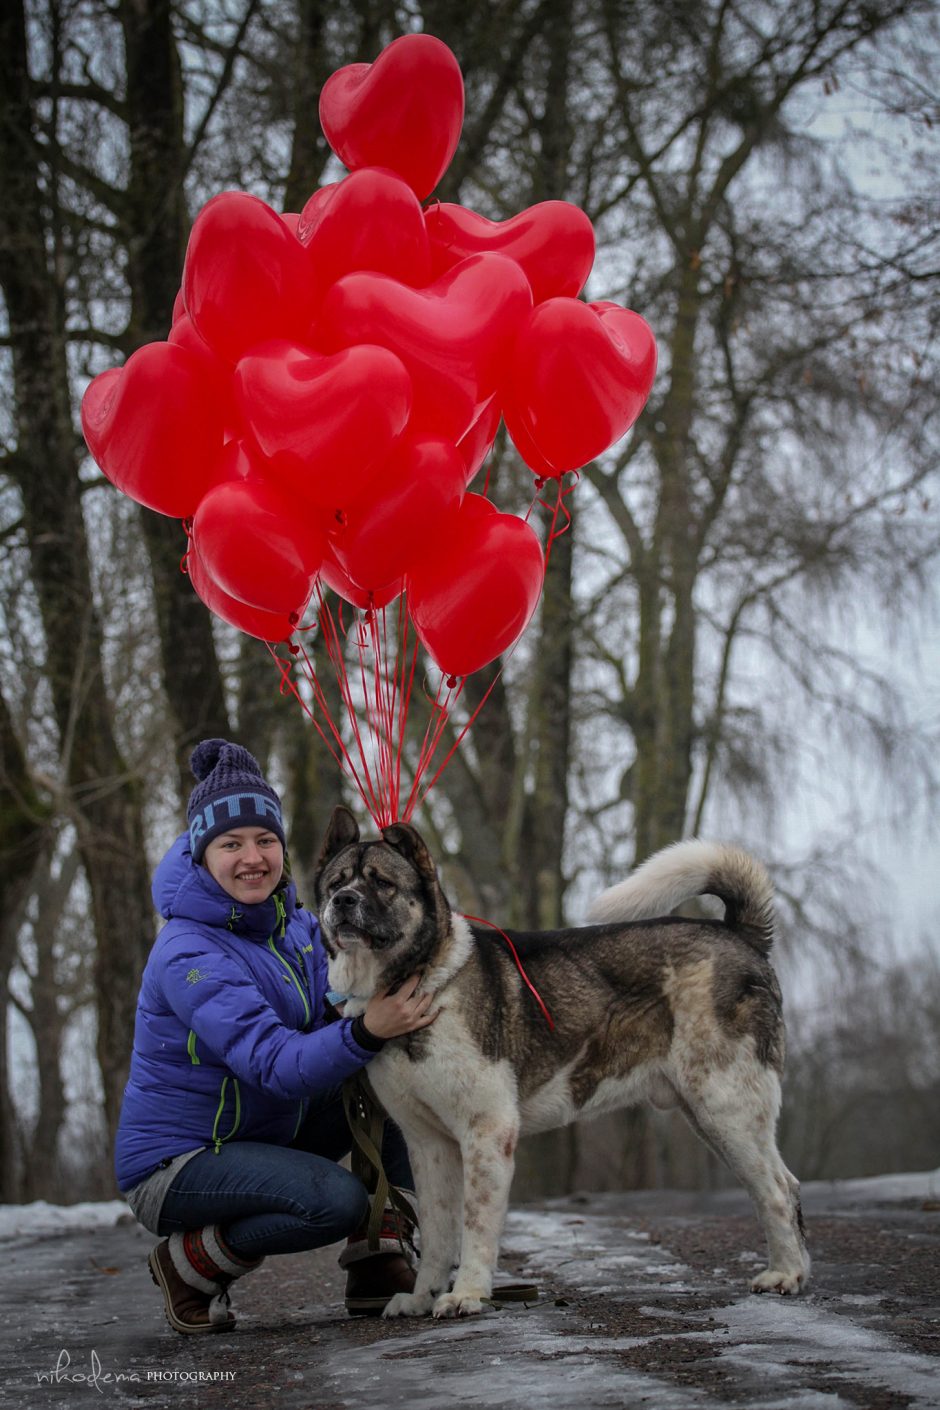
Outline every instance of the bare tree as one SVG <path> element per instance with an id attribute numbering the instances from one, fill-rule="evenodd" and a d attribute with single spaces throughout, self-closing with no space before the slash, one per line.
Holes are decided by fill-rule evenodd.
<path id="1" fill-rule="evenodd" d="M 19 1197 L 19 1181 L 14 1147 L 15 1115 L 10 1094 L 10 1075 L 8 1069 L 7 986 L 16 955 L 16 941 L 23 910 L 48 843 L 48 805 L 41 799 L 33 782 L 5 695 L 0 688 L 0 795 L 3 801 L 0 811 L 0 995 L 0 1201 L 9 1202 Z"/>
<path id="2" fill-rule="evenodd" d="M 97 939 L 98 1045 L 109 1123 L 116 1122 L 131 1040 L 137 977 L 153 933 L 139 793 L 116 744 L 102 667 L 100 622 L 93 599 L 71 411 L 64 328 L 57 281 L 48 268 L 43 219 L 41 169 L 29 83 L 24 12 L 18 4 L 5 7 L 0 24 L 0 80 L 6 97 L 0 123 L 0 168 L 6 196 L 0 216 L 0 278 L 9 320 L 16 416 L 16 446 L 6 465 L 19 491 L 33 577 L 42 618 L 49 683 L 59 739 L 62 782 L 67 788 L 89 884 Z"/>
<path id="3" fill-rule="evenodd" d="M 9 313 L 13 428 L 3 466 L 7 543 L 27 562 L 44 644 L 35 717 L 47 706 L 61 749 L 41 802 L 74 822 L 91 877 L 96 854 L 122 857 L 122 969 L 99 949 L 104 1064 L 111 1106 L 127 1051 L 136 974 L 149 930 L 141 814 L 126 758 L 148 779 L 148 823 L 164 828 L 173 804 L 152 804 L 161 760 L 176 751 L 175 792 L 188 788 L 184 754 L 198 734 L 236 730 L 285 786 L 301 872 L 344 782 L 313 728 L 279 687 L 264 646 L 212 624 L 177 568 L 186 543 L 177 524 L 128 509 L 81 464 L 71 389 L 144 341 L 165 336 L 192 210 L 222 186 L 242 186 L 293 210 L 334 170 L 315 116 L 321 82 L 342 62 L 373 60 L 381 46 L 418 23 L 451 44 L 465 73 L 468 103 L 462 145 L 437 194 L 503 219 L 540 198 L 570 198 L 594 218 L 600 253 L 587 293 L 631 304 L 651 321 L 660 343 L 660 374 L 648 409 L 627 441 L 586 469 L 573 498 L 574 528 L 553 543 L 540 615 L 511 659 L 467 679 L 466 709 L 487 702 L 418 820 L 433 837 L 460 905 L 519 927 L 557 925 L 573 911 L 572 891 L 735 808 L 765 818 L 786 768 L 799 769 L 801 715 L 871 758 L 932 772 L 891 683 L 860 664 L 852 634 L 859 615 L 916 603 L 933 573 L 937 540 L 933 510 L 936 235 L 925 183 L 936 99 L 924 54 L 936 51 L 935 21 L 917 0 L 804 0 L 756 8 L 749 0 L 629 4 L 616 0 L 495 0 L 491 3 L 287 0 L 219 7 L 156 0 L 76 7 L 51 0 L 32 29 L 34 76 L 29 80 L 22 12 L 3 18 L 5 211 L 0 218 L 0 271 Z M 889 201 L 868 196 L 842 155 L 857 150 L 858 136 L 825 142 L 812 112 L 871 74 L 874 95 L 915 126 L 922 145 L 903 158 L 910 189 Z M 625 1180 L 671 1180 L 689 1152 L 669 1126 L 621 1117 L 608 1133 Z M 536 490 L 504 434 L 487 469 L 496 501 L 525 512 Z M 556 1184 L 583 1180 L 598 1147 L 564 1136 L 550 1144 Z M 118 564 L 88 563 L 87 533 L 129 551 L 123 587 Z M 805 903 L 806 922 L 849 953 L 851 938 Z M 36 731 L 26 735 L 15 713 L 26 776 L 38 777 Z M 116 921 L 92 883 L 98 931 Z M 795 912 L 804 898 L 781 866 L 784 895 Z M 134 559 L 139 542 L 147 545 L 149 576 Z M 419 734 L 423 701 L 416 690 L 412 721 Z"/>

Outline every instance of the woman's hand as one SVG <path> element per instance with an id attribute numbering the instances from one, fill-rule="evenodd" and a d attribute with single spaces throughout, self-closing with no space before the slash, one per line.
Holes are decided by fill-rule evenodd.
<path id="1" fill-rule="evenodd" d="M 428 1026 L 437 1016 L 439 1010 L 430 1011 L 433 1000 L 433 995 L 416 993 L 421 976 L 416 974 L 403 981 L 394 991 L 386 991 L 373 997 L 369 1002 L 362 1016 L 366 1029 L 376 1038 L 387 1039 L 413 1032 Z"/>

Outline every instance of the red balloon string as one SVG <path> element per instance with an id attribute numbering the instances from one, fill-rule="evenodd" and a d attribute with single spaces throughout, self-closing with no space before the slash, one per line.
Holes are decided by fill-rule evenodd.
<path id="1" fill-rule="evenodd" d="M 311 721 L 337 765 L 349 774 L 368 811 L 373 812 L 368 784 L 363 781 L 330 713 L 319 682 L 303 647 L 292 643 L 288 649 L 302 660 L 305 678 L 312 684 L 315 704 L 327 727 L 323 727 L 318 716 L 303 697 L 291 675 L 294 662 L 283 660 L 269 643 L 268 649 L 281 674 L 280 693 L 291 693 Z"/>
<path id="2" fill-rule="evenodd" d="M 336 764 L 349 776 L 369 814 L 380 828 L 398 820 L 407 821 L 442 773 L 488 698 L 498 674 L 457 735 L 429 782 L 424 782 L 438 756 L 452 710 L 463 693 L 464 680 L 441 675 L 435 696 L 426 691 L 430 715 L 410 768 L 411 779 L 406 798 L 401 787 L 411 751 L 406 752 L 409 712 L 421 646 L 409 619 L 404 596 L 399 597 L 396 609 L 371 609 L 349 623 L 344 632 L 318 584 L 316 589 L 317 619 L 325 661 L 318 668 L 300 641 L 287 645 L 293 660 L 284 659 L 270 644 L 268 649 L 280 673 L 280 692 L 292 694 L 319 733 Z M 335 678 L 348 728 L 344 730 L 332 716 L 321 678 L 326 667 Z M 313 699 L 309 702 L 293 677 L 295 666 L 309 686 Z M 346 654 L 352 653 L 356 664 L 351 673 Z"/>
<path id="3" fill-rule="evenodd" d="M 425 692 L 431 708 L 429 719 L 419 753 L 413 782 L 402 817 L 402 821 L 409 821 L 419 803 L 426 795 L 449 761 L 456 746 L 452 747 L 432 779 L 419 798 L 419 790 L 422 779 L 435 755 L 447 725 L 450 709 L 459 697 L 463 688 L 463 680 L 452 687 L 448 679 L 442 676 L 436 695 L 433 699 Z"/>
<path id="4" fill-rule="evenodd" d="M 555 540 L 569 530 L 572 520 L 572 515 L 564 501 L 576 488 L 580 476 L 578 471 L 574 471 L 571 485 L 564 486 L 564 476 L 560 476 L 555 482 L 557 492 L 554 504 L 542 497 L 541 492 L 545 484 L 545 479 L 536 479 L 536 492 L 525 516 L 527 522 L 536 504 L 552 512 L 552 518 L 547 537 L 544 556 L 545 566 L 547 570 L 552 546 Z M 563 524 L 558 528 L 559 514 L 563 516 Z"/>
<path id="5" fill-rule="evenodd" d="M 301 642 L 288 645 L 291 661 L 268 648 L 281 674 L 280 693 L 291 693 L 314 724 L 335 762 L 351 779 L 368 813 L 380 828 L 399 820 L 408 822 L 433 788 L 483 709 L 515 647 L 508 651 L 481 698 L 457 730 L 438 763 L 452 713 L 463 695 L 465 679 L 442 673 L 435 692 L 423 687 L 429 715 L 415 754 L 406 747 L 409 713 L 421 646 L 409 617 L 404 593 L 399 595 L 395 610 L 372 607 L 347 619 L 347 604 L 340 599 L 335 612 L 319 582 L 315 587 L 316 618 L 297 632 L 319 629 L 324 661 L 335 678 L 347 727 L 344 731 L 333 717 L 316 666 Z M 565 500 L 575 487 L 558 479 L 554 502 L 542 497 L 540 484 L 526 516 L 527 521 L 537 503 L 552 513 L 544 554 L 546 567 L 554 540 L 567 530 L 572 520 Z M 312 694 L 312 706 L 292 676 L 297 666 Z M 411 775 L 410 787 L 403 793 L 402 779 L 407 770 Z"/>
<path id="6" fill-rule="evenodd" d="M 337 631 L 333 614 L 318 582 L 316 589 L 319 606 L 318 618 L 326 651 L 335 671 L 341 697 L 352 732 L 361 765 L 361 779 L 356 771 L 352 770 L 358 788 L 373 818 L 383 826 L 385 814 L 381 799 L 381 785 L 374 782 L 359 724 L 359 718 L 346 667 L 342 642 Z M 306 660 L 308 678 L 316 678 L 312 663 Z M 335 722 L 331 722 L 334 733 L 339 737 Z M 349 759 L 348 752 L 344 750 L 345 756 Z M 373 753 L 373 768 L 376 759 Z"/>
<path id="7" fill-rule="evenodd" d="M 463 740 L 472 727 L 497 683 L 507 662 L 515 649 L 515 644 L 504 657 L 503 661 L 482 697 L 460 730 L 447 753 L 421 794 L 417 796 L 417 780 L 410 796 L 403 821 L 408 821 L 419 804 L 423 802 L 452 758 Z M 424 772 L 429 764 L 446 726 L 450 709 L 462 692 L 465 681 L 464 677 L 454 685 L 447 681 L 448 692 L 443 702 L 440 702 L 440 693 L 446 683 L 442 680 L 438 695 L 440 717 L 437 730 Z"/>
<path id="8" fill-rule="evenodd" d="M 506 932 L 489 920 L 462 913 L 464 918 L 472 922 L 488 926 L 499 934 L 507 944 L 521 976 L 526 985 L 535 998 L 538 1005 L 550 1029 L 554 1031 L 555 1025 L 551 1014 L 525 970 L 514 944 Z"/>

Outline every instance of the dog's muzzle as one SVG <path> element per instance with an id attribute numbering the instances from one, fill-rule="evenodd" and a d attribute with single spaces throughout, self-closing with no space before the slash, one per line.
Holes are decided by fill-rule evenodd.
<path id="1" fill-rule="evenodd" d="M 330 899 L 324 911 L 323 922 L 330 930 L 333 943 L 340 949 L 361 946 L 371 949 L 383 949 L 390 941 L 379 932 L 362 896 L 355 890 L 349 888 L 335 893 Z"/>

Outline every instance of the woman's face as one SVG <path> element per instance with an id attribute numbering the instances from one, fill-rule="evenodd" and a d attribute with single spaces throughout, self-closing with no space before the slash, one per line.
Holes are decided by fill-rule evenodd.
<path id="1" fill-rule="evenodd" d="M 276 834 L 259 827 L 240 827 L 222 834 L 211 840 L 206 847 L 203 859 L 205 866 L 216 881 L 234 899 L 244 904 L 258 903 L 267 899 L 274 891 L 281 879 L 284 859 L 284 849 Z"/>

